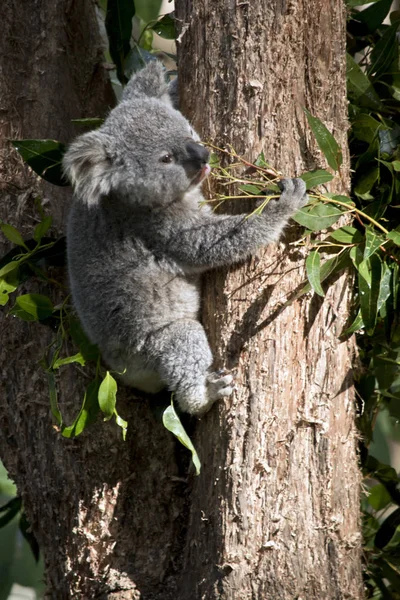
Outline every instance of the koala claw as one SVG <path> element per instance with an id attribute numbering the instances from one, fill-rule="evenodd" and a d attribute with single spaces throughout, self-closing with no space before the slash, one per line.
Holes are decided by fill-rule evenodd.
<path id="1" fill-rule="evenodd" d="M 306 193 L 306 185 L 304 181 L 300 178 L 295 178 L 291 179 L 287 178 L 282 180 L 277 184 L 282 191 L 280 202 L 289 202 L 294 208 L 298 209 L 305 205 L 308 201 L 308 196 Z"/>
<path id="2" fill-rule="evenodd" d="M 227 375 L 221 375 L 221 371 L 210 374 L 207 378 L 207 389 L 209 398 L 216 399 L 229 396 L 233 393 L 233 386 L 231 385 L 233 381 L 233 376 L 229 374 Z"/>

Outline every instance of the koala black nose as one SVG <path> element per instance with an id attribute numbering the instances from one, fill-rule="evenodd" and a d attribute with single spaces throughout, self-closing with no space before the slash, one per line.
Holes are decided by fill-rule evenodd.
<path id="1" fill-rule="evenodd" d="M 193 141 L 189 141 L 186 145 L 186 150 L 189 156 L 189 160 L 199 163 L 202 167 L 208 162 L 210 155 L 208 149 L 201 145 Z"/>

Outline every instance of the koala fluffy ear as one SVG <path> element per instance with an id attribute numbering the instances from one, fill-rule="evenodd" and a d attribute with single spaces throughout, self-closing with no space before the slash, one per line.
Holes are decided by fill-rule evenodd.
<path id="1" fill-rule="evenodd" d="M 111 162 L 107 155 L 105 146 L 106 136 L 97 130 L 83 135 L 78 138 L 71 144 L 63 158 L 63 168 L 66 176 L 72 184 L 78 197 L 89 205 L 92 205 L 97 202 L 101 196 L 109 194 L 111 190 Z"/>
<path id="2" fill-rule="evenodd" d="M 161 62 L 157 60 L 154 60 L 147 64 L 147 66 L 130 78 L 123 92 L 122 101 L 124 101 L 138 98 L 142 95 L 153 98 L 157 98 L 166 103 L 172 105 L 168 90 L 168 86 L 165 80 L 164 69 Z"/>

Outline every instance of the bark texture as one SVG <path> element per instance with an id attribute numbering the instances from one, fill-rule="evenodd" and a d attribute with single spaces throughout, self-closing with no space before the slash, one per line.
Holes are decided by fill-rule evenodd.
<path id="1" fill-rule="evenodd" d="M 310 296 L 283 309 L 283 304 L 304 277 L 303 251 L 281 243 L 258 256 L 242 267 L 210 276 L 204 301 L 205 319 L 219 364 L 236 370 L 238 389 L 233 399 L 216 407 L 198 424 L 189 423 L 203 464 L 201 477 L 188 476 L 188 457 L 156 419 L 146 398 L 132 403 L 132 391 L 119 391 L 119 413 L 129 421 L 128 441 L 123 443 L 114 425 L 99 423 L 74 441 L 63 439 L 52 426 L 46 379 L 37 362 L 55 335 L 45 328 L 11 319 L 3 310 L 0 322 L 0 455 L 18 487 L 45 558 L 49 599 L 79 598 L 161 600 L 235 600 L 361 598 L 359 515 L 359 474 L 357 468 L 349 346 L 337 340 L 347 313 L 349 293 L 346 276 L 329 289 L 325 301 Z M 322 162 L 305 124 L 302 105 L 324 120 L 344 147 L 347 127 L 344 74 L 344 11 L 340 0 L 284 1 L 176 0 L 177 15 L 180 20 L 180 72 L 185 110 L 206 139 L 232 144 L 237 151 L 253 159 L 262 147 L 271 163 L 291 177 Z M 37 219 L 32 200 L 39 193 L 55 220 L 55 230 L 62 231 L 71 191 L 44 185 L 26 168 L 7 142 L 8 138 L 53 138 L 68 142 L 75 133 L 70 118 L 104 115 L 113 100 L 104 72 L 92 0 L 9 0 L 0 7 L 2 34 L 0 38 L 0 168 L 1 218 L 30 236 Z M 69 421 L 78 411 L 87 377 L 70 366 L 58 382 L 62 410 Z M 32 281 L 27 291 L 49 292 L 42 282 Z M 9 248 L 2 238 L 0 256 Z"/>
<path id="2" fill-rule="evenodd" d="M 357 463 L 351 364 L 351 346 L 338 340 L 349 309 L 349 282 L 345 275 L 329 288 L 325 299 L 310 295 L 285 307 L 285 302 L 304 278 L 304 252 L 289 244 L 297 235 L 289 230 L 284 243 L 267 249 L 241 268 L 209 275 L 205 291 L 204 318 L 220 365 L 236 369 L 238 390 L 232 400 L 213 410 L 198 428 L 196 441 L 204 464 L 203 476 L 196 481 L 193 492 L 185 558 L 184 597 L 237 599 L 363 598 L 360 561 L 359 502 L 360 478 Z M 268 162 L 291 177 L 319 166 L 326 166 L 313 140 L 302 109 L 306 107 L 325 122 L 341 145 L 346 148 L 347 114 L 345 71 L 345 9 L 341 0 L 318 0 L 294 2 L 187 0 L 176 3 L 180 25 L 179 66 L 181 95 L 184 111 L 206 140 L 211 139 L 219 146 L 231 143 L 238 153 L 253 161 L 262 149 Z M 335 187 L 343 192 L 348 179 L 347 156 L 342 180 Z"/>

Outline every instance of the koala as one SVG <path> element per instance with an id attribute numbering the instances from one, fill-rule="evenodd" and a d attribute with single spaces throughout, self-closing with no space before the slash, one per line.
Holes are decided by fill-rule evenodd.
<path id="1" fill-rule="evenodd" d="M 216 215 L 205 202 L 200 187 L 210 171 L 209 154 L 186 119 L 173 105 L 160 63 L 154 62 L 132 77 L 124 90 L 121 102 L 111 111 L 101 128 L 80 136 L 70 146 L 64 158 L 64 170 L 74 187 L 74 198 L 67 228 L 67 255 L 72 298 L 83 327 L 91 342 L 97 344 L 104 360 L 126 384 L 149 393 L 156 393 L 164 388 L 170 390 L 182 411 L 199 416 L 205 413 L 217 399 L 231 395 L 233 388 L 232 375 L 211 371 L 212 355 L 205 332 L 199 320 L 201 274 L 208 270 L 242 261 L 262 247 L 278 239 L 290 216 L 306 202 L 305 185 L 301 179 L 284 179 L 281 183 L 282 192 L 279 199 L 270 201 L 261 215 Z"/>

